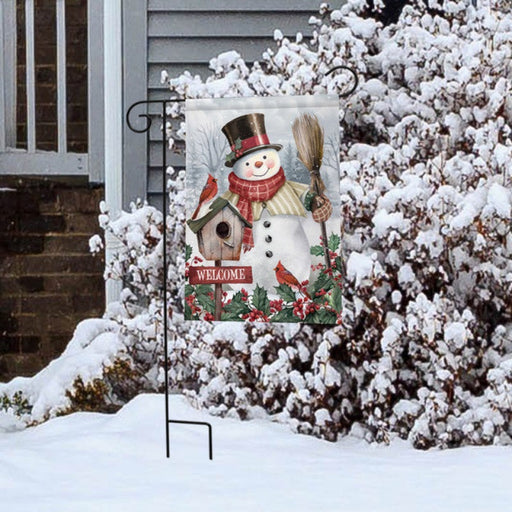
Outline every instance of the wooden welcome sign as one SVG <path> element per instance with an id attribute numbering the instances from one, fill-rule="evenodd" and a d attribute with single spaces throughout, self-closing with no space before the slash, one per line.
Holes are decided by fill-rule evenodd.
<path id="1" fill-rule="evenodd" d="M 215 284 L 230 283 L 235 284 L 252 283 L 252 267 L 247 266 L 211 267 L 200 267 L 192 266 L 189 270 L 189 281 L 191 285 L 200 284 Z"/>

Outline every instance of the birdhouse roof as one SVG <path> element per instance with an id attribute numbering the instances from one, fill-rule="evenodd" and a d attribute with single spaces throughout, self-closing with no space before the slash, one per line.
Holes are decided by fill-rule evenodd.
<path id="1" fill-rule="evenodd" d="M 196 233 L 199 231 L 212 219 L 222 210 L 227 206 L 247 227 L 252 228 L 252 224 L 246 220 L 239 211 L 231 202 L 224 198 L 218 196 L 213 202 L 210 206 L 208 213 L 201 218 L 192 220 L 190 218 L 187 222 L 192 232 Z"/>

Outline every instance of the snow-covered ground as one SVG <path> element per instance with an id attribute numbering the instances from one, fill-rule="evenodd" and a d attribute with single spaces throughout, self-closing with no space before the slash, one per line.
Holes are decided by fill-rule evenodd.
<path id="1" fill-rule="evenodd" d="M 18 432 L 0 433 L 0 509 L 7 512 L 45 511 L 60 512 L 198 511 L 333 512 L 370 511 L 486 512 L 509 510 L 512 499 L 512 487 L 506 482 L 512 471 L 512 453 L 509 448 L 497 447 L 464 448 L 455 450 L 420 452 L 403 443 L 395 443 L 391 447 L 373 446 L 352 438 L 335 444 L 291 433 L 287 427 L 264 420 L 241 422 L 237 420 L 213 418 L 191 408 L 180 395 L 171 397 L 172 416 L 178 419 L 211 421 L 214 427 L 214 460 L 209 462 L 206 428 L 171 425 L 172 459 L 165 459 L 164 428 L 164 400 L 162 395 L 141 395 L 115 414 L 79 413 L 54 419 L 37 427 Z"/>

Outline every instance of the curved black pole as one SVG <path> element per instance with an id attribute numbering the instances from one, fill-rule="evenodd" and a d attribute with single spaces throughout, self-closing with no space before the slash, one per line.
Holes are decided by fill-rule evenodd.
<path id="1" fill-rule="evenodd" d="M 344 93 L 339 95 L 340 98 L 344 98 L 352 94 L 356 89 L 359 83 L 359 79 L 357 74 L 355 70 L 348 66 L 340 65 L 332 68 L 324 75 L 327 76 L 334 72 L 338 70 L 344 70 L 349 71 L 352 75 L 354 79 L 354 84 L 352 88 L 348 91 Z"/>
<path id="2" fill-rule="evenodd" d="M 167 103 L 184 102 L 185 99 L 177 98 L 166 100 L 146 100 L 135 102 L 129 108 L 126 114 L 126 121 L 129 129 L 137 133 L 148 133 L 148 140 L 152 121 L 151 117 L 148 113 L 141 114 L 137 117 L 146 119 L 146 124 L 144 128 L 136 128 L 129 119 L 133 109 L 140 105 L 159 104 L 162 106 L 162 117 L 163 121 L 162 134 L 162 182 L 163 204 L 163 310 L 164 354 L 165 392 L 165 409 L 166 457 L 170 458 L 170 440 L 169 423 L 179 424 L 202 425 L 207 426 L 209 435 L 209 459 L 213 459 L 212 427 L 210 423 L 179 420 L 173 420 L 169 419 L 169 380 L 168 376 L 169 372 L 168 353 L 168 313 L 167 290 L 167 208 L 167 143 L 166 136 L 167 114 Z"/>

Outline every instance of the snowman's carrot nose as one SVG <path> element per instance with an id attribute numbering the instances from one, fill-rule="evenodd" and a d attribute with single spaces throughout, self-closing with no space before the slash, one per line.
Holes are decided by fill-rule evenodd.
<path id="1" fill-rule="evenodd" d="M 261 161 L 256 161 L 254 165 L 255 165 L 256 168 L 260 168 L 263 164 L 263 162 Z"/>

